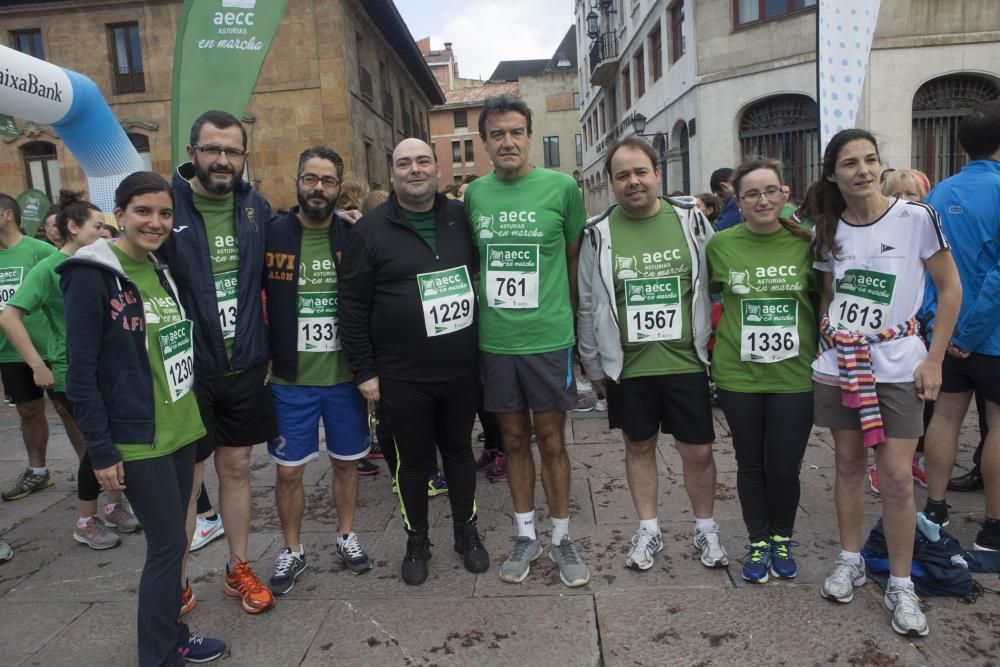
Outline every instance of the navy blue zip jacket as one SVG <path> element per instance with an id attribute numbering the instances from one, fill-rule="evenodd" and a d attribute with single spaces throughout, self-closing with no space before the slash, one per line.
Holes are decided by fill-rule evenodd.
<path id="1" fill-rule="evenodd" d="M 152 373 L 148 356 L 144 309 L 138 287 L 127 277 L 107 241 L 101 240 L 79 251 L 56 268 L 64 296 L 68 369 L 66 380 L 66 394 L 73 407 L 73 416 L 83 435 L 94 469 L 109 468 L 122 460 L 115 443 L 155 443 L 155 414 Z M 163 288 L 177 301 L 176 292 L 169 273 L 154 257 L 153 262 Z"/>
<path id="2" fill-rule="evenodd" d="M 297 350 L 298 316 L 296 307 L 299 270 L 301 261 L 302 228 L 298 217 L 299 207 L 296 206 L 286 215 L 275 220 L 271 225 L 268 232 L 264 282 L 267 299 L 270 344 L 274 374 L 291 382 L 296 381 L 298 355 Z M 329 230 L 331 255 L 339 273 L 340 255 L 345 247 L 350 225 L 335 215 Z"/>
<path id="3" fill-rule="evenodd" d="M 343 350 L 358 385 L 376 376 L 411 382 L 442 382 L 455 379 L 477 369 L 477 323 L 457 332 L 435 337 L 427 337 L 416 275 L 466 265 L 471 279 L 479 263 L 462 204 L 438 194 L 433 205 L 436 215 L 437 253 L 426 243 L 400 211 L 395 192 L 388 201 L 363 216 L 350 232 L 339 268 L 338 321 Z"/>
<path id="4" fill-rule="evenodd" d="M 257 367 L 267 362 L 269 356 L 267 327 L 265 323 L 261 296 L 265 246 L 267 229 L 275 215 L 269 203 L 244 181 L 239 181 L 234 191 L 234 226 L 239 253 L 237 317 L 232 359 L 228 361 L 218 311 L 218 307 L 204 220 L 194 205 L 191 186 L 187 179 L 195 177 L 192 163 L 185 163 L 176 169 L 172 184 L 174 199 L 173 231 L 159 252 L 170 269 L 178 287 L 181 302 L 193 321 L 196 373 L 200 378 L 221 376 L 233 370 L 241 371 Z"/>

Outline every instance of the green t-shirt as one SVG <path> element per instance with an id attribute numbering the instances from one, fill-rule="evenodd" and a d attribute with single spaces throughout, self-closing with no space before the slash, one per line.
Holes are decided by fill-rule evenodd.
<path id="1" fill-rule="evenodd" d="M 436 214 L 433 208 L 425 212 L 415 212 L 401 206 L 400 208 L 406 218 L 413 226 L 422 239 L 429 245 L 436 255 L 437 251 Z"/>
<path id="2" fill-rule="evenodd" d="M 615 208 L 609 217 L 614 290 L 624 357 L 621 378 L 701 372 L 706 371 L 694 348 L 692 332 L 692 261 L 689 247 L 679 219 L 671 206 L 663 202 L 660 211 L 648 219 L 628 219 L 619 208 Z"/>
<path id="3" fill-rule="evenodd" d="M 707 250 L 710 273 L 710 289 L 714 292 L 722 291 L 724 312 L 716 334 L 716 344 L 713 352 L 712 375 L 719 387 L 728 391 L 757 393 L 793 393 L 810 391 L 812 387 L 810 365 L 816 353 L 816 321 L 809 294 L 819 291 L 818 278 L 812 267 L 809 242 L 794 235 L 783 227 L 772 233 L 755 233 L 743 224 L 718 233 L 710 239 Z"/>
<path id="4" fill-rule="evenodd" d="M 49 256 L 59 251 L 50 244 L 24 235 L 13 247 L 0 250 L 0 311 L 20 288 L 31 269 Z M 33 345 L 43 359 L 47 359 L 49 334 L 44 314 L 34 313 L 24 318 L 23 323 L 28 332 Z M 0 330 L 0 363 L 12 363 L 23 362 L 22 358 Z"/>
<path id="5" fill-rule="evenodd" d="M 234 225 L 234 199 L 232 194 L 223 199 L 211 199 L 192 193 L 195 207 L 202 216 L 205 223 L 213 276 L 215 281 L 218 310 L 227 355 L 231 360 L 234 341 L 237 312 L 237 298 L 239 259 L 239 252 Z"/>
<path id="6" fill-rule="evenodd" d="M 580 240 L 586 220 L 581 191 L 569 175 L 534 167 L 527 175 L 506 181 L 489 174 L 469 184 L 464 202 L 471 229 L 480 254 L 479 295 L 479 348 L 495 354 L 526 355 L 565 349 L 574 344 L 573 314 L 570 296 L 566 246 Z"/>
<path id="7" fill-rule="evenodd" d="M 59 276 L 54 269 L 69 257 L 60 251 L 48 256 L 28 272 L 21 287 L 7 303 L 24 311 L 27 316 L 25 320 L 37 313 L 44 318 L 44 327 L 48 334 L 47 348 L 36 348 L 37 352 L 50 363 L 55 380 L 54 391 L 64 392 L 67 366 L 65 321 L 64 316 L 64 299 L 59 283 Z"/>
<path id="8" fill-rule="evenodd" d="M 148 357 L 152 374 L 155 428 L 155 444 L 151 448 L 150 443 L 116 443 L 123 460 L 131 461 L 160 457 L 171 453 L 197 440 L 206 434 L 193 389 L 193 334 L 190 320 L 183 320 L 178 306 L 162 286 L 151 262 L 147 260 L 137 262 L 113 244 L 110 245 L 129 279 L 138 287 L 144 307 Z M 186 392 L 183 388 L 185 382 L 189 382 Z M 191 354 L 185 358 L 185 351 Z"/>
<path id="9" fill-rule="evenodd" d="M 297 378 L 294 382 L 275 376 L 271 379 L 277 384 L 311 386 L 331 386 L 352 380 L 352 374 L 342 352 L 337 323 L 337 304 L 338 282 L 335 264 L 331 253 L 329 229 L 315 229 L 303 228 L 297 294 Z"/>
<path id="10" fill-rule="evenodd" d="M 780 210 L 779 215 L 780 218 L 788 219 L 792 219 L 793 216 L 798 207 L 790 203 L 786 203 Z"/>

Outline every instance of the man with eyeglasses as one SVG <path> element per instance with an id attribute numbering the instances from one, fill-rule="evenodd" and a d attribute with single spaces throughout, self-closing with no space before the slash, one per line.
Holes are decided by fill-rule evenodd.
<path id="1" fill-rule="evenodd" d="M 224 519 L 230 555 L 225 570 L 224 594 L 240 599 L 243 610 L 254 615 L 274 606 L 273 593 L 262 583 L 247 561 L 251 506 L 250 465 L 252 445 L 278 437 L 267 363 L 270 355 L 261 296 L 267 229 L 275 214 L 268 202 L 242 179 L 247 155 L 247 134 L 239 120 L 225 111 L 207 111 L 194 122 L 187 151 L 190 161 L 178 167 L 173 179 L 174 229 L 162 251 L 176 281 L 182 305 L 194 324 L 195 390 L 207 435 L 199 442 L 187 528 L 189 539 L 194 530 L 197 494 L 204 476 L 204 462 L 213 452 L 220 485 L 219 509 Z M 196 603 L 190 583 L 184 580 L 182 614 L 192 609 Z"/>
<path id="2" fill-rule="evenodd" d="M 303 475 L 306 463 L 319 456 L 319 422 L 322 417 L 326 437 L 325 444 L 332 468 L 332 492 L 338 520 L 336 556 L 351 573 L 362 574 L 373 566 L 352 528 L 358 493 L 358 474 L 356 463 L 370 451 L 366 402 L 353 381 L 352 373 L 342 352 L 338 326 L 338 271 L 350 226 L 334 213 L 340 193 L 344 164 L 340 156 L 328 147 L 314 146 L 300 154 L 297 179 L 297 207 L 272 223 L 268 233 L 264 280 L 272 357 L 272 381 L 279 435 L 268 443 L 268 452 L 277 465 L 275 494 L 285 546 L 278 556 L 270 585 L 276 595 L 288 594 L 307 565 L 300 534 L 304 508 Z"/>

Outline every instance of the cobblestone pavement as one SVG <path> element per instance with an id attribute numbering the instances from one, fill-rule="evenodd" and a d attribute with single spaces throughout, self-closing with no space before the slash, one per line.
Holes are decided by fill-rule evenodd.
<path id="1" fill-rule="evenodd" d="M 733 562 L 727 570 L 705 570 L 691 547 L 691 518 L 677 456 L 667 435 L 660 439 L 660 514 L 666 544 L 652 569 L 642 574 L 625 569 L 624 558 L 636 522 L 624 475 L 624 445 L 597 412 L 573 416 L 566 429 L 573 474 L 571 533 L 591 571 L 591 583 L 577 590 L 564 587 L 549 559 L 539 558 L 527 580 L 517 586 L 501 582 L 496 574 L 514 535 L 508 489 L 479 477 L 480 524 L 493 561 L 489 572 L 476 576 L 465 571 L 452 549 L 447 497 L 430 499 L 433 549 L 429 579 L 422 587 L 406 587 L 397 574 L 406 539 L 386 472 L 361 481 L 360 504 L 355 523 L 376 567 L 357 577 L 334 562 L 336 518 L 329 495 L 330 467 L 318 460 L 306 469 L 306 515 L 302 533 L 309 565 L 293 591 L 268 613 L 251 618 L 221 592 L 226 549 L 223 538 L 191 556 L 190 574 L 199 603 L 187 619 L 193 630 L 225 639 L 232 649 L 222 665 L 781 665 L 994 665 L 1000 663 L 1000 585 L 996 575 L 975 577 L 987 590 L 973 605 L 948 598 L 925 599 L 932 634 L 916 642 L 899 637 L 891 630 L 878 585 L 870 581 L 848 606 L 822 601 L 818 588 L 837 551 L 831 440 L 826 432 L 814 431 L 802 468 L 802 496 L 797 529 L 799 576 L 793 581 L 749 587 L 739 576 L 745 539 L 736 492 L 736 465 L 724 418 L 717 412 L 717 518 Z M 0 665 L 135 665 L 135 595 L 144 552 L 142 535 L 126 535 L 121 547 L 97 553 L 73 541 L 76 459 L 52 408 L 50 456 L 56 486 L 22 500 L 0 504 L 0 533 L 16 549 L 13 561 L 0 565 Z M 260 446 L 253 457 L 253 520 L 250 555 L 265 580 L 282 545 L 273 497 L 274 467 Z M 14 409 L 0 406 L 0 485 L 11 483 L 26 463 Z M 983 494 L 953 494 L 951 530 L 968 546 L 976 533 L 983 506 Z M 967 421 L 958 462 L 967 466 L 978 433 L 973 419 Z M 866 497 L 867 527 L 874 523 L 880 510 L 878 497 Z M 537 516 L 547 543 L 549 523 L 543 508 Z M 209 475 L 210 494 L 216 499 L 216 477 Z M 545 507 L 540 483 L 536 492 L 538 507 Z M 917 488 L 918 508 L 926 494 Z"/>

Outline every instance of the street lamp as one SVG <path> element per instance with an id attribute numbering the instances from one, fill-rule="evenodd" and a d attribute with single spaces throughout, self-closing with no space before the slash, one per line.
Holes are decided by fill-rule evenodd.
<path id="1" fill-rule="evenodd" d="M 593 39 L 597 38 L 600 33 L 599 26 L 599 16 L 592 8 L 586 17 L 587 29 L 587 35 Z"/>
<path id="2" fill-rule="evenodd" d="M 636 112 L 632 114 L 631 123 L 635 134 L 639 136 L 645 136 L 644 132 L 647 123 L 647 119 L 643 114 Z"/>

